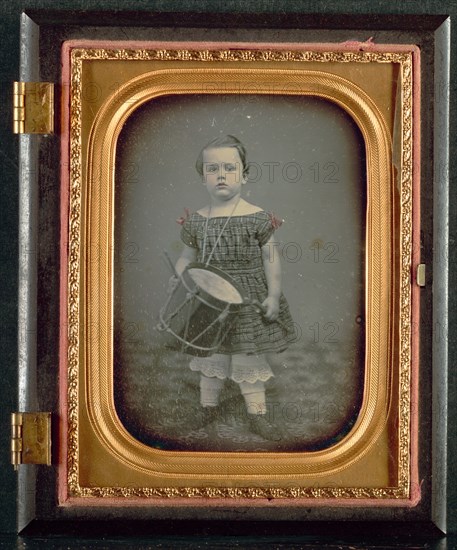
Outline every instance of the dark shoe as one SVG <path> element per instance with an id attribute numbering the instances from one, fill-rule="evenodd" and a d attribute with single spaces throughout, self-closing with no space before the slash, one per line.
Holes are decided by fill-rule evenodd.
<path id="1" fill-rule="evenodd" d="M 219 415 L 219 407 L 215 406 L 213 407 L 200 407 L 193 418 L 189 419 L 189 427 L 194 430 L 198 430 L 205 427 L 214 422 Z"/>
<path id="2" fill-rule="evenodd" d="M 250 431 L 262 437 L 263 439 L 273 441 L 280 441 L 283 436 L 280 429 L 274 424 L 268 421 L 266 415 L 254 414 L 248 414 L 249 423 Z"/>
<path id="3" fill-rule="evenodd" d="M 205 426 L 214 422 L 219 415 L 219 407 L 217 406 L 213 406 L 211 407 L 202 407 L 202 418 L 203 426 Z"/>

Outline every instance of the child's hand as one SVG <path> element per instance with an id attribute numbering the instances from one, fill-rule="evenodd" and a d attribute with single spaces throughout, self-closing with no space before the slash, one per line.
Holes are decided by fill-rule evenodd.
<path id="1" fill-rule="evenodd" d="M 262 306 L 266 309 L 264 316 L 269 320 L 272 321 L 276 320 L 279 314 L 279 299 L 272 297 L 268 297 L 262 302 Z"/>
<path id="2" fill-rule="evenodd" d="M 172 275 L 168 281 L 167 294 L 172 294 L 175 289 L 176 289 L 178 285 L 180 280 L 176 275 Z"/>

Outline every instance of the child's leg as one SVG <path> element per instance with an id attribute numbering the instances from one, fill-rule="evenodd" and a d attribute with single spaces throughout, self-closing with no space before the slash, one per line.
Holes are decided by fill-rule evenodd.
<path id="1" fill-rule="evenodd" d="M 192 371 L 200 372 L 200 402 L 203 407 L 216 407 L 218 403 L 219 395 L 225 380 L 228 376 L 230 369 L 230 355 L 214 354 L 208 357 L 193 357 L 189 365 Z"/>
<path id="2" fill-rule="evenodd" d="M 265 387 L 263 383 L 274 375 L 268 363 L 263 355 L 257 355 L 237 354 L 232 356 L 232 379 L 238 383 L 242 394 L 245 400 L 247 409 L 249 414 L 266 414 Z"/>
<path id="3" fill-rule="evenodd" d="M 268 440 L 279 441 L 282 437 L 280 429 L 267 419 L 267 411 L 265 391 L 265 386 L 264 382 L 274 375 L 266 359 L 263 355 L 254 355 L 238 354 L 232 356 L 232 379 L 238 383 L 242 394 L 245 400 L 248 416 L 249 424 L 251 431 Z"/>
<path id="4" fill-rule="evenodd" d="M 253 383 L 249 382 L 240 382 L 239 385 L 241 392 L 245 400 L 247 410 L 248 414 L 256 415 L 258 414 L 265 415 L 267 411 L 265 392 L 265 383 L 259 380 Z"/>
<path id="5" fill-rule="evenodd" d="M 225 380 L 214 377 L 208 377 L 202 374 L 200 376 L 200 402 L 203 407 L 215 407 L 218 405 L 219 397 L 220 392 Z"/>

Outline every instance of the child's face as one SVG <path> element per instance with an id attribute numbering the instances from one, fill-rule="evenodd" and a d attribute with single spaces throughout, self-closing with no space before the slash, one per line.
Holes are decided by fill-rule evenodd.
<path id="1" fill-rule="evenodd" d="M 217 148 L 207 149 L 203 151 L 203 182 L 206 186 L 208 191 L 212 197 L 220 201 L 226 201 L 240 194 L 243 182 L 243 164 L 237 149 L 233 147 L 223 147 Z"/>

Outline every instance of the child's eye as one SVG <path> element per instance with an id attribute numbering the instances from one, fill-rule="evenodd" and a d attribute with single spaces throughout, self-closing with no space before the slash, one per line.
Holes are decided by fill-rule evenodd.
<path id="1" fill-rule="evenodd" d="M 226 164 L 225 167 L 226 172 L 232 172 L 236 170 L 236 165 L 234 164 Z"/>
<path id="2" fill-rule="evenodd" d="M 218 165 L 216 164 L 211 164 L 206 166 L 206 171 L 209 172 L 216 172 L 218 169 Z"/>

